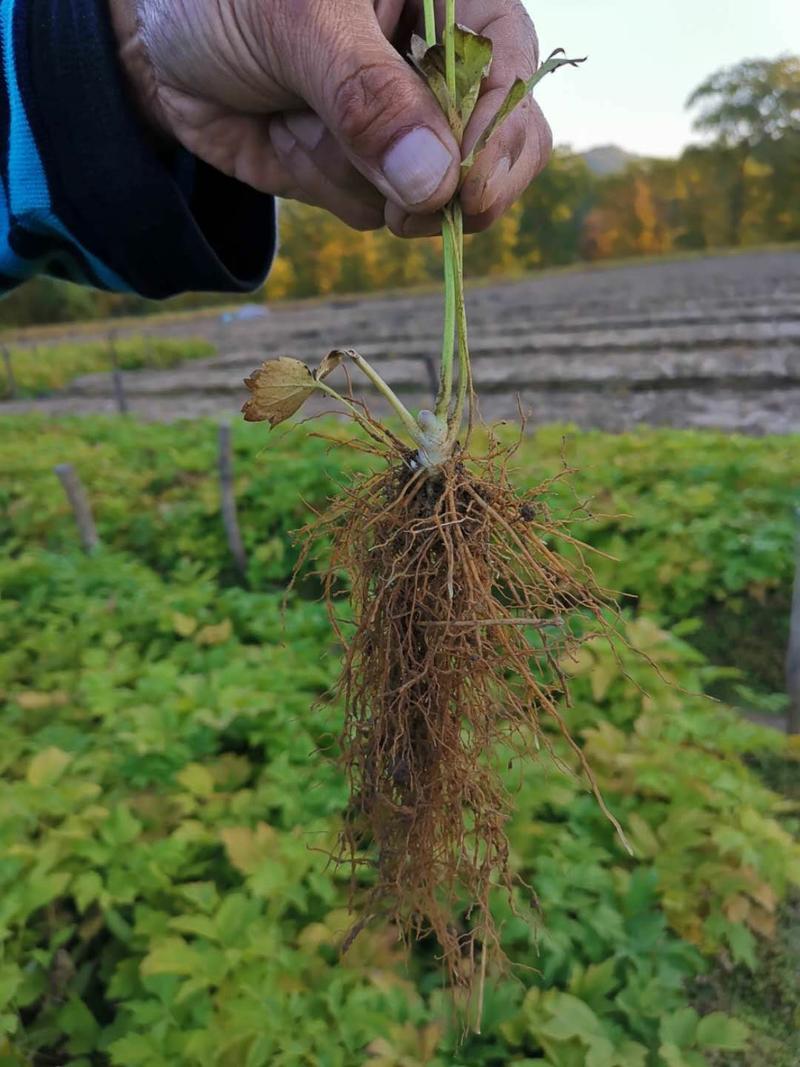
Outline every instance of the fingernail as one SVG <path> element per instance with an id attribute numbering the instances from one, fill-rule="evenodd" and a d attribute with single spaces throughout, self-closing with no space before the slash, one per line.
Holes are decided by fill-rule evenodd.
<path id="1" fill-rule="evenodd" d="M 501 196 L 510 172 L 512 164 L 509 157 L 503 156 L 497 163 L 487 179 L 480 202 L 479 211 L 482 214 L 490 209 Z"/>
<path id="2" fill-rule="evenodd" d="M 294 149 L 298 142 L 290 131 L 286 122 L 279 120 L 273 120 L 270 124 L 270 137 L 275 150 L 284 155 L 289 155 Z"/>
<path id="3" fill-rule="evenodd" d="M 394 142 L 383 159 L 383 174 L 403 204 L 411 206 L 427 201 L 442 184 L 453 162 L 451 153 L 431 130 L 425 127 L 416 127 Z"/>
<path id="4" fill-rule="evenodd" d="M 307 112 L 298 112 L 285 115 L 285 123 L 298 142 L 309 150 L 316 149 L 325 134 L 325 127 L 321 120 L 315 115 Z"/>

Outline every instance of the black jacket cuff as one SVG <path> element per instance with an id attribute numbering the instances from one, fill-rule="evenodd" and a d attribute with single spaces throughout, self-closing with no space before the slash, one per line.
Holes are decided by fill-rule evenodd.
<path id="1" fill-rule="evenodd" d="M 161 156 L 144 130 L 128 95 L 105 0 L 20 0 L 14 25 L 19 85 L 48 181 L 53 212 L 80 247 L 73 253 L 90 252 L 134 291 L 156 300 L 187 291 L 249 291 L 263 283 L 273 258 L 277 239 L 274 198 L 259 193 L 176 149 L 170 160 Z"/>

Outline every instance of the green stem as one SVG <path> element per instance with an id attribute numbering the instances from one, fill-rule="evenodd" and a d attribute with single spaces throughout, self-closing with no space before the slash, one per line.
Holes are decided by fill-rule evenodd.
<path id="1" fill-rule="evenodd" d="M 461 429 L 465 409 L 468 403 L 470 430 L 472 425 L 473 397 L 472 376 L 468 342 L 468 334 L 463 275 L 463 218 L 460 205 L 457 201 L 452 205 L 453 221 L 453 241 L 456 252 L 455 293 L 456 327 L 458 339 L 459 365 L 459 378 L 457 400 L 449 428 L 448 445 L 452 448 L 456 442 Z"/>
<path id="2" fill-rule="evenodd" d="M 384 435 L 384 440 L 391 446 L 393 442 L 388 433 L 383 430 L 379 423 L 372 424 L 366 419 L 361 411 L 345 397 L 329 386 L 322 380 L 316 382 L 316 388 L 342 405 L 356 422 L 364 428 L 371 436 L 380 431 Z"/>
<path id="3" fill-rule="evenodd" d="M 444 273 L 444 325 L 439 390 L 435 406 L 435 414 L 439 419 L 448 421 L 448 442 L 451 448 L 458 438 L 468 397 L 470 401 L 470 423 L 472 414 L 472 382 L 469 355 L 463 283 L 463 219 L 460 204 L 456 198 L 442 214 Z M 445 77 L 453 103 L 458 108 L 455 49 L 455 0 L 446 0 L 443 38 L 445 50 Z M 427 44 L 431 46 L 436 41 L 433 0 L 424 0 Z M 453 390 L 456 336 L 458 340 L 459 370 L 458 394 L 455 409 L 450 413 Z"/>
<path id="4" fill-rule="evenodd" d="M 361 355 L 351 350 L 347 353 L 355 364 L 369 380 L 394 410 L 402 422 L 405 428 L 415 443 L 420 444 L 421 431 L 417 422 L 390 387 Z"/>
<path id="5" fill-rule="evenodd" d="M 436 42 L 435 5 L 435 0 L 424 0 L 424 8 L 425 30 L 426 44 L 430 47 L 435 46 Z"/>
<path id="6" fill-rule="evenodd" d="M 453 102 L 458 106 L 456 80 L 455 45 L 455 27 L 456 23 L 455 12 L 455 0 L 446 0 L 445 26 L 444 31 L 445 55 L 445 70 L 447 86 Z"/>
<path id="7" fill-rule="evenodd" d="M 442 219 L 443 249 L 444 259 L 444 322 L 442 352 L 440 368 L 440 385 L 435 407 L 435 413 L 441 420 L 448 417 L 452 394 L 455 345 L 456 311 L 455 289 L 456 285 L 456 269 L 454 235 L 452 225 L 449 220 L 449 211 L 444 211 Z"/>

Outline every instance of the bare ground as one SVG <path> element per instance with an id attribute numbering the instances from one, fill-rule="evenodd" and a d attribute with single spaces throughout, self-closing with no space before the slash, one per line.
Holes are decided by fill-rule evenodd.
<path id="1" fill-rule="evenodd" d="M 719 429 L 757 434 L 800 432 L 800 251 L 788 250 L 552 273 L 520 281 L 476 287 L 468 295 L 475 377 L 486 421 L 516 417 L 519 403 L 533 425 L 554 421 L 618 431 L 640 424 Z M 261 318 L 223 323 L 219 316 L 200 315 L 173 323 L 144 322 L 138 333 L 205 336 L 217 346 L 218 356 L 167 371 L 132 371 L 122 375 L 131 411 L 142 418 L 161 420 L 237 414 L 246 394 L 241 380 L 264 358 L 284 353 L 315 362 L 332 347 L 355 347 L 370 359 L 410 405 L 430 404 L 429 362 L 440 348 L 441 300 L 437 294 L 411 294 L 276 305 Z M 44 411 L 53 414 L 83 414 L 116 410 L 109 374 L 80 378 L 65 392 L 42 400 L 2 403 L 0 412 Z"/>

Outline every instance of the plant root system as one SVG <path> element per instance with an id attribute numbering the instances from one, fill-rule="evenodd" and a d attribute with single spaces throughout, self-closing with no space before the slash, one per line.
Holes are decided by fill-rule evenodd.
<path id="1" fill-rule="evenodd" d="M 500 778 L 498 762 L 552 751 L 553 735 L 563 735 L 604 810 L 604 805 L 579 745 L 571 738 L 558 708 L 568 690 L 562 664 L 582 641 L 575 617 L 590 617 L 594 634 L 607 628 L 609 599 L 596 585 L 577 545 L 575 563 L 569 563 L 550 545 L 554 537 L 570 541 L 566 526 L 552 518 L 546 503 L 549 482 L 521 495 L 508 478 L 512 450 L 495 445 L 485 457 L 456 454 L 436 470 L 416 469 L 412 453 L 390 457 L 389 467 L 355 481 L 305 532 L 306 545 L 323 533 L 333 544 L 324 577 L 331 618 L 346 652 L 340 685 L 345 707 L 342 754 L 351 789 L 351 802 L 335 860 L 351 865 L 354 903 L 361 915 L 345 946 L 376 916 L 395 925 L 407 941 L 434 936 L 453 987 L 481 998 L 487 968 L 503 961 L 489 898 L 498 890 L 510 894 L 514 883 L 506 834 L 511 799 Z M 339 598 L 350 595 L 353 609 L 352 624 L 338 618 Z M 349 591 L 342 588 L 342 574 L 349 578 Z"/>

